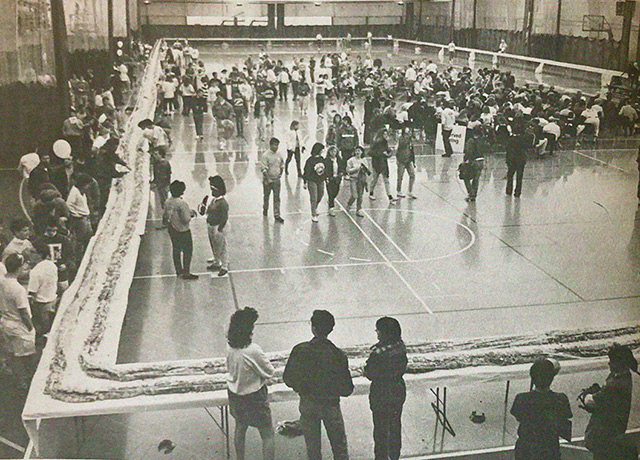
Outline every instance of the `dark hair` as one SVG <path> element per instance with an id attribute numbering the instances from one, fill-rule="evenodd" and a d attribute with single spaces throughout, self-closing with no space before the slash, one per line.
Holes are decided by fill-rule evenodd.
<path id="1" fill-rule="evenodd" d="M 530 369 L 530 374 L 532 382 L 537 388 L 549 388 L 552 382 L 557 373 L 557 371 L 552 361 L 545 358 L 538 358 L 533 364 Z"/>
<path id="2" fill-rule="evenodd" d="M 620 344 L 614 343 L 608 352 L 608 356 L 611 361 L 615 363 L 619 364 L 632 371 L 638 374 L 638 363 L 631 350 L 629 346 Z"/>
<path id="3" fill-rule="evenodd" d="M 324 146 L 322 143 L 318 142 L 316 142 L 312 147 L 311 152 L 311 156 L 319 156 L 324 148 Z"/>
<path id="4" fill-rule="evenodd" d="M 174 180 L 169 186 L 170 192 L 173 197 L 178 197 L 182 196 L 186 189 L 186 186 L 184 182 L 178 180 Z"/>
<path id="5" fill-rule="evenodd" d="M 213 176 L 209 177 L 209 182 L 211 187 L 217 190 L 222 195 L 226 194 L 226 187 L 225 183 L 223 179 L 220 175 L 215 175 L 217 176 Z"/>
<path id="6" fill-rule="evenodd" d="M 314 310 L 311 318 L 311 322 L 312 326 L 318 334 L 322 336 L 326 336 L 332 331 L 335 324 L 335 320 L 332 314 L 325 310 Z"/>
<path id="7" fill-rule="evenodd" d="M 17 272 L 19 268 L 23 265 L 25 261 L 23 255 L 16 253 L 12 253 L 7 256 L 4 262 L 5 267 L 7 271 L 7 273 L 12 274 Z"/>
<path id="8" fill-rule="evenodd" d="M 16 218 L 11 221 L 9 228 L 12 234 L 14 234 L 23 229 L 30 226 L 30 225 L 29 221 L 23 218 Z"/>
<path id="9" fill-rule="evenodd" d="M 253 307 L 246 307 L 236 311 L 231 315 L 229 326 L 227 333 L 227 342 L 229 346 L 235 349 L 245 348 L 251 344 L 251 337 L 254 329 L 254 325 L 258 318 L 258 313 Z"/>
<path id="10" fill-rule="evenodd" d="M 76 185 L 79 187 L 83 187 L 91 182 L 91 180 L 90 176 L 84 173 L 76 173 L 75 175 L 74 173 Z"/>
<path id="11" fill-rule="evenodd" d="M 278 138 L 274 137 L 272 137 L 269 142 L 269 145 L 278 145 L 280 144 L 280 140 Z"/>
<path id="12" fill-rule="evenodd" d="M 381 337 L 381 341 L 391 343 L 396 342 L 401 340 L 401 327 L 399 323 L 395 318 L 389 317 L 382 317 L 377 320 L 376 325 L 376 330 L 380 331 Z"/>

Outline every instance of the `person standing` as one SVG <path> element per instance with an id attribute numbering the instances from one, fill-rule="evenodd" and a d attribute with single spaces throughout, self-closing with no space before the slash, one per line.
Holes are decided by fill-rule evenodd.
<path id="1" fill-rule="evenodd" d="M 639 202 L 638 204 L 640 207 L 640 176 L 638 182 L 638 186 L 637 197 Z M 638 150 L 637 158 L 638 170 L 640 174 L 640 147 Z"/>
<path id="2" fill-rule="evenodd" d="M 209 178 L 210 187 L 213 197 L 206 208 L 209 240 L 212 252 L 213 258 L 207 269 L 212 270 L 218 270 L 218 277 L 225 277 L 228 273 L 228 256 L 225 232 L 225 228 L 228 220 L 229 206 L 225 198 L 226 192 L 226 186 L 221 176 L 217 175 Z"/>
<path id="3" fill-rule="evenodd" d="M 192 114 L 194 122 L 197 140 L 204 140 L 203 122 L 204 124 L 204 115 L 207 111 L 207 92 L 206 88 L 200 88 L 196 93 L 196 95 L 194 96 L 191 104 Z"/>
<path id="4" fill-rule="evenodd" d="M 49 246 L 40 243 L 36 248 L 38 256 L 38 261 L 29 272 L 28 293 L 32 315 L 32 320 L 36 333 L 36 343 L 39 347 L 43 348 L 45 344 L 45 336 L 49 333 L 56 309 L 58 286 L 58 268 L 53 260 L 49 259 Z"/>
<path id="5" fill-rule="evenodd" d="M 6 269 L 6 274 L 0 277 L 0 326 L 12 357 L 12 362 L 15 374 L 20 380 L 21 389 L 28 389 L 35 367 L 35 330 L 33 326 L 28 298 L 26 289 L 18 282 L 18 278 L 22 278 L 26 273 L 27 265 L 23 256 L 14 252 L 3 261 Z"/>
<path id="6" fill-rule="evenodd" d="M 351 116 L 345 115 L 342 120 L 342 126 L 338 146 L 339 147 L 341 156 L 345 162 L 354 154 L 354 150 L 359 144 L 359 138 L 357 130 L 353 125 Z"/>
<path id="7" fill-rule="evenodd" d="M 514 125 L 512 129 L 512 133 L 506 143 L 506 155 L 507 173 L 506 194 L 510 196 L 513 193 L 516 198 L 520 197 L 522 188 L 523 178 L 524 171 L 527 159 L 526 148 L 526 142 L 522 126 Z M 513 188 L 513 184 L 514 174 L 516 179 L 515 192 Z"/>
<path id="8" fill-rule="evenodd" d="M 451 157 L 453 153 L 453 149 L 450 140 L 453 128 L 454 128 L 457 114 L 454 109 L 451 102 L 445 102 L 444 107 L 441 114 L 441 132 L 445 153 L 441 156 L 446 157 Z"/>
<path id="9" fill-rule="evenodd" d="M 193 250 L 193 246 L 192 235 L 190 229 L 190 221 L 196 215 L 195 211 L 191 210 L 186 202 L 182 197 L 186 189 L 185 183 L 181 181 L 175 180 L 169 186 L 171 196 L 165 203 L 163 215 L 163 224 L 168 227 L 168 232 L 171 240 L 173 261 L 177 276 L 187 280 L 193 280 L 198 279 L 198 275 L 192 274 L 190 270 Z"/>
<path id="10" fill-rule="evenodd" d="M 324 184 L 327 175 L 325 161 L 322 155 L 324 149 L 324 145 L 318 142 L 313 145 L 311 151 L 311 155 L 306 161 L 303 172 L 304 188 L 309 190 L 311 210 L 311 219 L 313 223 L 318 222 L 318 214 L 317 210 L 319 202 L 321 201 L 324 194 Z"/>
<path id="11" fill-rule="evenodd" d="M 397 169 L 397 197 L 400 198 L 407 196 L 411 199 L 416 199 L 417 197 L 413 194 L 413 190 L 415 179 L 415 155 L 411 132 L 411 128 L 405 126 L 399 139 L 396 155 Z M 403 194 L 401 190 L 402 188 L 403 177 L 405 170 L 409 177 L 409 184 L 408 195 Z"/>
<path id="12" fill-rule="evenodd" d="M 571 438 L 569 419 L 573 416 L 566 394 L 552 392 L 550 387 L 559 369 L 550 360 L 542 358 L 535 361 L 530 369 L 532 390 L 526 393 L 521 393 L 516 396 L 511 409 L 511 414 L 519 421 L 518 436 L 515 447 L 515 458 L 519 460 L 560 460 L 560 454 L 559 437 Z"/>
<path id="13" fill-rule="evenodd" d="M 269 149 L 263 153 L 260 164 L 262 173 L 263 193 L 263 216 L 268 216 L 269 200 L 271 193 L 273 193 L 273 202 L 274 218 L 277 223 L 283 223 L 284 221 L 280 214 L 280 200 L 281 178 L 284 168 L 284 161 L 278 152 L 280 141 L 274 137 L 269 141 Z"/>
<path id="14" fill-rule="evenodd" d="M 90 178 L 85 174 L 81 173 L 76 175 L 75 179 L 75 183 L 71 188 L 66 202 L 68 206 L 70 215 L 69 228 L 74 235 L 77 246 L 76 255 L 80 258 L 84 255 L 86 249 L 93 234 L 90 217 L 91 213 L 88 202 L 87 193 L 87 189 L 90 183 Z M 77 265 L 81 264 L 79 258 Z"/>
<path id="15" fill-rule="evenodd" d="M 376 321 L 376 330 L 378 341 L 372 348 L 364 369 L 364 376 L 371 381 L 369 396 L 370 408 L 373 416 L 374 432 L 374 450 L 375 460 L 396 460 L 400 459 L 401 443 L 401 420 L 402 410 L 406 397 L 406 388 L 403 376 L 406 371 L 408 362 L 405 345 L 401 337 L 401 328 L 399 323 L 396 319 L 389 317 L 382 317 Z"/>
<path id="16" fill-rule="evenodd" d="M 362 207 L 362 200 L 364 191 L 367 187 L 367 180 L 370 173 L 364 158 L 364 149 L 359 145 L 354 151 L 354 155 L 347 160 L 346 171 L 349 176 L 350 190 L 350 197 L 347 203 L 347 210 L 350 208 L 354 201 L 356 202 L 356 215 L 360 217 L 365 216 L 361 209 Z"/>
<path id="17" fill-rule="evenodd" d="M 338 148 L 334 145 L 331 145 L 328 149 L 326 160 L 327 180 L 326 185 L 328 198 L 329 214 L 331 216 L 335 216 L 335 200 L 339 192 L 343 174 L 344 174 L 344 167 L 342 159 L 339 154 Z"/>
<path id="18" fill-rule="evenodd" d="M 484 164 L 484 156 L 480 148 L 477 138 L 477 129 L 472 129 L 467 131 L 468 138 L 464 155 L 464 162 L 470 164 L 472 173 L 470 177 L 465 179 L 464 180 L 465 185 L 468 195 L 465 199 L 468 202 L 474 202 L 476 199 L 479 187 L 479 181 Z"/>
<path id="19" fill-rule="evenodd" d="M 298 177 L 302 177 L 301 160 L 301 146 L 299 134 L 299 123 L 297 120 L 293 120 L 290 125 L 290 128 L 286 135 L 286 139 L 287 157 L 285 163 L 285 174 L 288 174 L 288 167 L 293 157 L 295 159 Z"/>
<path id="20" fill-rule="evenodd" d="M 625 460 L 634 458 L 629 452 L 636 447 L 628 447 L 624 440 L 624 435 L 627 429 L 631 408 L 632 392 L 632 384 L 631 371 L 638 373 L 638 363 L 628 346 L 615 344 L 608 350 L 609 366 L 610 372 L 603 387 L 595 383 L 589 390 L 581 407 L 591 413 L 585 435 L 585 445 L 593 454 L 594 460 Z"/>
<path id="21" fill-rule="evenodd" d="M 151 152 L 151 158 L 153 174 L 153 179 L 151 183 L 153 189 L 154 188 L 160 202 L 161 207 L 163 208 L 168 197 L 171 180 L 172 170 L 170 162 L 167 160 L 165 155 L 162 150 L 161 150 Z"/>
<path id="22" fill-rule="evenodd" d="M 340 406 L 340 397 L 347 397 L 352 393 L 354 388 L 349 370 L 347 356 L 329 340 L 328 336 L 334 328 L 335 320 L 332 314 L 325 310 L 314 310 L 311 319 L 311 330 L 314 337 L 309 341 L 298 344 L 292 349 L 283 374 L 283 382 L 300 395 L 300 421 L 303 428 L 308 460 L 321 460 L 321 423 L 325 428 L 330 442 L 334 460 L 348 460 L 348 449 L 343 417 Z"/>
<path id="23" fill-rule="evenodd" d="M 262 439 L 263 460 L 273 460 L 275 456 L 275 443 L 271 412 L 268 399 L 267 381 L 274 376 L 275 370 L 260 346 L 252 342 L 254 325 L 258 318 L 258 312 L 249 306 L 234 312 L 231 317 L 227 334 L 227 341 L 228 397 L 230 411 L 236 422 L 234 436 L 234 442 L 237 460 L 244 460 L 246 433 L 249 426 L 257 428 Z"/>
<path id="24" fill-rule="evenodd" d="M 372 161 L 373 176 L 369 192 L 369 200 L 376 200 L 374 193 L 379 176 L 382 175 L 385 192 L 388 197 L 390 204 L 396 201 L 390 191 L 389 174 L 388 159 L 391 155 L 391 152 L 388 141 L 389 134 L 387 126 L 383 126 L 374 136 L 370 150 L 370 154 Z"/>

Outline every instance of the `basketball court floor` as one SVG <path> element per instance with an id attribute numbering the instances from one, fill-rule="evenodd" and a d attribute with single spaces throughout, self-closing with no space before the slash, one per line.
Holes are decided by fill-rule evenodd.
<path id="1" fill-rule="evenodd" d="M 282 182 L 282 225 L 262 216 L 262 187 L 258 163 L 267 143 L 256 138 L 255 120 L 249 116 L 245 138 L 234 138 L 221 147 L 214 121 L 207 114 L 204 141 L 196 141 L 193 120 L 176 113 L 172 118 L 173 147 L 170 159 L 174 177 L 187 183 L 185 198 L 194 209 L 208 191 L 208 177 L 219 173 L 227 183 L 230 216 L 227 238 L 231 265 L 230 276 L 220 279 L 205 269 L 210 253 L 204 218 L 199 217 L 191 224 L 195 247 L 192 271 L 201 275 L 197 281 L 180 280 L 174 275 L 168 231 L 160 229 L 158 198 L 152 196 L 146 232 L 143 237 L 120 341 L 118 363 L 151 362 L 224 356 L 228 318 L 237 307 L 254 306 L 261 314 L 253 339 L 267 351 L 285 351 L 311 336 L 309 319 L 314 308 L 330 309 L 338 320 L 331 338 L 339 347 L 374 343 L 376 319 L 387 314 L 400 320 L 406 342 L 527 335 L 556 330 L 602 329 L 638 323 L 640 302 L 640 215 L 636 193 L 638 177 L 635 143 L 618 140 L 603 142 L 607 149 L 561 151 L 551 158 L 528 161 L 522 196 L 517 199 L 504 194 L 506 167 L 503 154 L 488 155 L 477 202 L 468 204 L 456 171 L 462 155 L 444 158 L 431 145 L 417 145 L 416 199 L 389 204 L 379 183 L 373 201 L 364 196 L 364 218 L 346 210 L 349 183 L 343 183 L 336 217 L 328 216 L 325 196 L 318 224 L 311 223 L 308 195 L 291 164 Z M 516 392 L 528 390 L 529 381 L 521 375 L 495 377 L 481 369 L 470 369 L 468 374 L 436 375 L 410 380 L 403 418 L 403 457 L 514 444 L 517 423 L 506 411 Z M 82 439 L 67 434 L 68 425 L 60 424 L 65 441 L 50 452 L 51 456 L 85 458 L 225 458 L 225 441 L 204 408 L 105 416 L 85 418 Z M 364 459 L 372 457 L 371 420 L 365 393 L 343 400 L 351 458 Z M 266 139 L 273 135 L 282 139 L 292 119 L 300 119 L 307 154 L 315 141 L 324 141 L 327 122 L 312 115 L 301 117 L 291 100 L 277 103 L 276 122 Z M 603 368 L 575 370 L 565 363 L 553 387 L 570 395 L 606 376 Z M 429 404 L 433 399 L 430 389 L 449 387 L 449 419 L 459 436 L 442 435 Z M 209 72 L 244 60 L 249 51 L 203 49 L 199 49 Z M 281 458 L 305 458 L 303 440 L 277 437 L 277 451 Z M 273 402 L 274 422 L 298 417 L 296 401 Z M 260 444 L 257 433 L 249 432 L 246 454 L 259 459 Z M 580 436 L 586 424 L 587 414 L 575 408 L 574 436 Z M 487 413 L 487 421 L 479 426 L 468 421 L 471 410 Z M 167 456 L 156 447 L 165 438 L 178 446 Z M 278 49 L 284 62 L 309 50 Z M 5 190 L 17 190 L 17 181 L 8 174 L 0 178 Z M 631 427 L 638 427 L 640 410 L 636 391 Z M 411 53 L 390 57 L 383 51 L 380 57 L 400 63 L 411 59 Z M 395 162 L 390 161 L 391 183 L 395 195 Z M 505 394 L 505 382 L 511 378 L 511 393 Z"/>
<path id="2" fill-rule="evenodd" d="M 429 146 L 420 143 L 417 150 L 416 200 L 402 199 L 390 205 L 379 182 L 373 201 L 364 195 L 364 218 L 344 209 L 349 195 L 348 183 L 343 183 L 335 217 L 328 216 L 326 197 L 320 206 L 320 223 L 311 223 L 308 195 L 292 164 L 282 180 L 282 210 L 285 224 L 274 223 L 272 211 L 263 218 L 261 176 L 258 163 L 267 142 L 256 139 L 255 119 L 248 117 L 247 138 L 235 138 L 221 146 L 212 116 L 205 118 L 205 141 L 196 141 L 192 118 L 176 114 L 172 118 L 173 150 L 171 156 L 173 178 L 187 182 L 186 199 L 194 209 L 208 191 L 208 177 L 219 173 L 227 183 L 230 218 L 227 238 L 231 263 L 230 277 L 220 279 L 205 270 L 210 253 L 204 218 L 198 218 L 191 224 L 195 247 L 192 271 L 201 275 L 196 282 L 175 278 L 167 230 L 158 230 L 160 211 L 154 198 L 142 243 L 121 340 L 119 362 L 160 361 L 224 355 L 226 324 L 235 307 L 253 306 L 261 313 L 254 339 L 268 351 L 282 351 L 311 336 L 308 321 L 314 308 L 330 309 L 338 320 L 332 339 L 341 347 L 375 342 L 374 321 L 385 314 L 399 318 L 407 342 L 528 334 L 546 331 L 607 327 L 637 322 L 640 302 L 640 224 L 636 194 L 637 172 L 636 149 L 582 150 L 563 151 L 548 159 L 529 159 L 521 198 L 517 199 L 504 194 L 506 168 L 503 154 L 488 155 L 477 202 L 466 204 L 464 186 L 455 173 L 462 156 L 443 158 Z M 313 104 L 303 118 L 289 97 L 289 102 L 278 102 L 272 134 L 281 140 L 292 119 L 300 119 L 307 152 L 315 141 L 323 142 L 327 121 L 316 118 Z M 200 49 L 208 70 L 224 68 L 244 60 L 248 54 L 238 53 L 220 57 L 212 50 Z M 392 189 L 395 195 L 395 162 L 390 162 Z M 281 50 L 277 59 L 290 60 L 293 56 Z"/>

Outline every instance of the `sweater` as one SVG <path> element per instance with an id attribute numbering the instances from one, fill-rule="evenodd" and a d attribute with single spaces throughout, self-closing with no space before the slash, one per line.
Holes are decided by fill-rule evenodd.
<path id="1" fill-rule="evenodd" d="M 227 381 L 229 390 L 238 395 L 246 395 L 257 391 L 266 384 L 267 380 L 274 375 L 275 370 L 263 350 L 256 344 L 253 343 L 244 348 L 237 349 L 227 345 L 227 365 L 229 376 Z"/>
<path id="2" fill-rule="evenodd" d="M 169 197 L 166 201 L 164 207 L 163 222 L 170 226 L 170 228 L 178 232 L 185 232 L 190 230 L 190 223 L 192 215 L 191 210 L 185 200 L 180 197 Z"/>
<path id="3" fill-rule="evenodd" d="M 206 215 L 207 213 L 207 224 L 210 226 L 217 226 L 219 231 L 222 231 L 227 223 L 228 217 L 229 206 L 224 196 L 220 196 L 211 200 L 207 208 Z"/>

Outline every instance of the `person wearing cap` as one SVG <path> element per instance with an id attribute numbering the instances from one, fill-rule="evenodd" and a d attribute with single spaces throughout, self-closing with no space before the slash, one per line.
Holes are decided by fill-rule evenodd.
<path id="1" fill-rule="evenodd" d="M 193 250 L 193 244 L 190 226 L 191 219 L 196 215 L 195 211 L 191 210 L 186 202 L 182 197 L 186 189 L 185 183 L 181 181 L 175 180 L 169 186 L 171 197 L 167 199 L 164 205 L 163 220 L 163 224 L 167 226 L 172 245 L 172 255 L 177 277 L 187 280 L 193 280 L 198 279 L 198 275 L 192 274 L 190 270 Z"/>
<path id="2" fill-rule="evenodd" d="M 603 387 L 596 384 L 586 391 L 590 394 L 585 397 L 582 408 L 592 413 L 585 434 L 585 445 L 593 454 L 593 460 L 622 460 L 637 458 L 637 450 L 634 458 L 631 453 L 633 448 L 625 442 L 624 435 L 627 429 L 631 409 L 632 391 L 632 382 L 631 371 L 638 373 L 638 363 L 629 346 L 617 344 L 613 344 L 608 353 L 610 372 Z"/>
<path id="3" fill-rule="evenodd" d="M 529 392 L 517 394 L 510 412 L 519 421 L 518 434 L 515 449 L 515 458 L 519 460 L 560 460 L 560 450 L 559 441 L 560 437 L 570 440 L 571 436 L 570 430 L 572 414 L 567 394 L 553 392 L 550 388 L 553 381 L 559 370 L 559 364 L 545 358 L 540 358 L 535 361 L 530 369 L 531 384 L 532 388 Z"/>
<path id="4" fill-rule="evenodd" d="M 218 276 L 223 277 L 227 275 L 228 271 L 228 255 L 226 243 L 225 228 L 228 220 L 229 206 L 225 198 L 226 190 L 226 186 L 221 176 L 218 175 L 209 177 L 209 181 L 212 194 L 212 198 L 206 207 L 206 219 L 208 227 L 208 235 L 213 257 L 211 264 L 207 266 L 207 270 L 218 270 Z"/>
<path id="5" fill-rule="evenodd" d="M 271 193 L 273 193 L 273 204 L 275 221 L 282 224 L 284 221 L 280 214 L 280 199 L 281 179 L 284 169 L 284 160 L 278 152 L 280 142 L 278 138 L 272 137 L 269 143 L 269 149 L 262 154 L 260 165 L 262 174 L 263 192 L 263 216 L 268 216 L 269 200 Z"/>
<path id="6" fill-rule="evenodd" d="M 35 330 L 32 323 L 31 312 L 26 289 L 18 282 L 18 278 L 23 277 L 26 273 L 28 266 L 23 256 L 13 252 L 4 261 L 7 274 L 0 277 L 0 329 L 3 334 L 11 355 L 11 364 L 16 375 L 20 380 L 21 389 L 27 389 L 34 371 L 36 362 L 35 357 L 36 350 L 35 345 Z"/>

